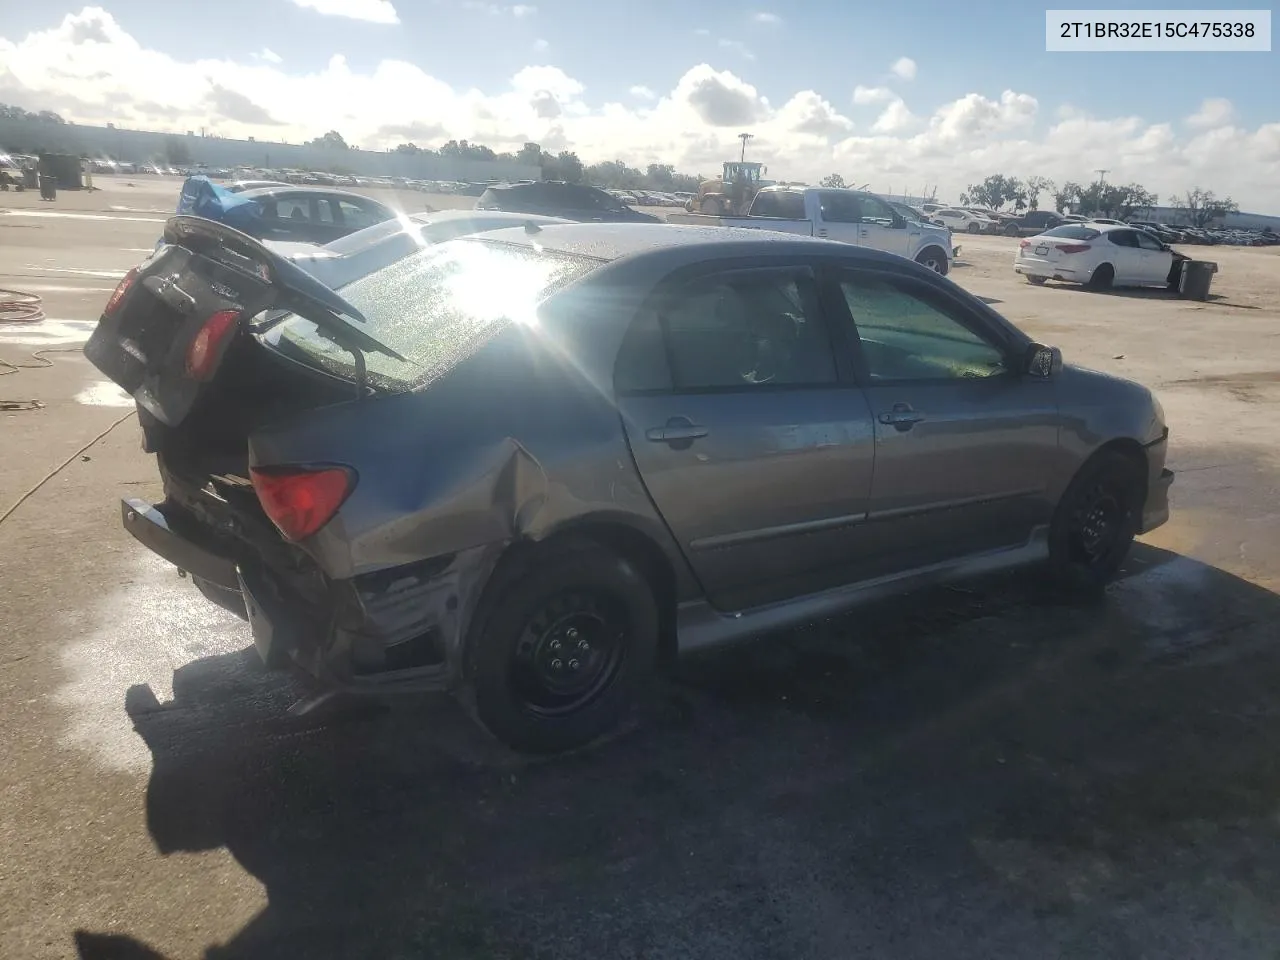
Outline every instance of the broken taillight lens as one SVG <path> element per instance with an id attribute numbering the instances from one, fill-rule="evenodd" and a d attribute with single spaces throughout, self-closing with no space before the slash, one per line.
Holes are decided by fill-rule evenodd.
<path id="1" fill-rule="evenodd" d="M 140 269 L 136 265 L 126 273 L 112 293 L 105 306 L 103 312 L 103 316 L 110 316 L 115 313 L 124 297 L 128 292 L 135 280 Z"/>
<path id="2" fill-rule="evenodd" d="M 355 487 L 355 473 L 347 468 L 329 466 L 317 468 L 287 467 L 250 468 L 251 481 L 266 515 L 286 539 L 295 542 L 309 537 L 329 522 Z"/>
<path id="3" fill-rule="evenodd" d="M 194 338 L 188 348 L 186 358 L 186 372 L 192 379 L 205 380 L 209 378 L 216 367 L 220 347 L 223 340 L 234 330 L 239 311 L 227 310 L 217 312 L 211 315 Z"/>

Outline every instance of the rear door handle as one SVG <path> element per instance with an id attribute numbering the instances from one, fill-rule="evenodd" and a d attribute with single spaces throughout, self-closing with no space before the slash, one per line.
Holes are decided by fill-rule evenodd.
<path id="1" fill-rule="evenodd" d="M 914 424 L 924 420 L 924 416 L 917 412 L 908 404 L 898 403 L 889 411 L 881 412 L 878 417 L 880 424 L 891 425 L 901 431 L 909 430 Z"/>
<path id="2" fill-rule="evenodd" d="M 651 428 L 646 431 L 646 437 L 648 441 L 671 443 L 686 442 L 705 437 L 709 434 L 708 428 L 693 423 L 686 418 L 681 417 L 670 419 L 665 426 Z"/>

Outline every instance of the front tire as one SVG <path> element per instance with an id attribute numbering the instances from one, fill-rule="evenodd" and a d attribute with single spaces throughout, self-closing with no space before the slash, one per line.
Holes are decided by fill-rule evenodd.
<path id="1" fill-rule="evenodd" d="M 1059 503 L 1050 527 L 1049 542 L 1051 573 L 1058 585 L 1076 592 L 1097 592 L 1112 580 L 1125 560 L 1138 531 L 1143 501 L 1143 483 L 1142 468 L 1136 459 L 1116 451 L 1104 451 L 1089 460 L 1072 480 Z"/>
<path id="2" fill-rule="evenodd" d="M 1020 232 L 1019 228 L 1017 226 L 1010 224 L 1004 229 L 1004 235 L 1008 237 L 1015 237 L 1019 236 Z"/>
<path id="3" fill-rule="evenodd" d="M 533 753 L 554 753 L 583 746 L 618 728 L 642 698 L 653 680 L 659 636 L 659 617 L 653 590 L 632 562 L 594 541 L 574 538 L 549 547 L 537 547 L 502 571 L 483 601 L 488 612 L 479 616 L 470 644 L 477 719 L 497 738 L 516 750 Z"/>
<path id="4" fill-rule="evenodd" d="M 703 201 L 701 211 L 704 215 L 711 216 L 722 216 L 724 212 L 723 206 L 718 198 L 710 198 Z"/>
<path id="5" fill-rule="evenodd" d="M 981 232 L 981 228 L 979 224 L 975 223 L 969 223 L 967 229 L 968 233 L 977 235 Z"/>
<path id="6" fill-rule="evenodd" d="M 948 259 L 945 253 L 937 248 L 928 248 L 920 253 L 916 258 L 916 262 L 942 276 L 946 276 L 949 269 Z"/>
<path id="7" fill-rule="evenodd" d="M 1042 285 L 1046 283 L 1047 277 L 1042 276 L 1027 274 L 1025 276 L 1028 282 L 1034 285 Z"/>

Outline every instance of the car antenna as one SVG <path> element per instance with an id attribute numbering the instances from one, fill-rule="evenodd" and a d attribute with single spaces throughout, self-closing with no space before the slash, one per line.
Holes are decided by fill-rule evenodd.
<path id="1" fill-rule="evenodd" d="M 535 234 L 540 233 L 542 229 L 539 225 L 532 221 L 526 221 L 524 225 L 525 232 L 529 234 Z"/>

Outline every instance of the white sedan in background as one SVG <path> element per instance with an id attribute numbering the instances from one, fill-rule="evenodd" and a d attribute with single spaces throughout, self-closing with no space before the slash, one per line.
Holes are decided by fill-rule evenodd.
<path id="1" fill-rule="evenodd" d="M 971 211 L 953 208 L 936 210 L 932 215 L 933 221 L 949 228 L 954 232 L 965 232 L 974 234 L 988 232 L 996 227 L 997 222 L 991 218 Z"/>
<path id="2" fill-rule="evenodd" d="M 1159 286 L 1172 288 L 1177 282 L 1181 267 L 1175 265 L 1190 258 L 1177 252 L 1148 232 L 1125 225 L 1088 222 L 1063 224 L 1036 236 L 1021 240 L 1014 262 L 1014 270 L 1033 284 L 1043 284 L 1047 279 L 1084 284 L 1097 289 L 1105 289 L 1112 286 Z"/>

